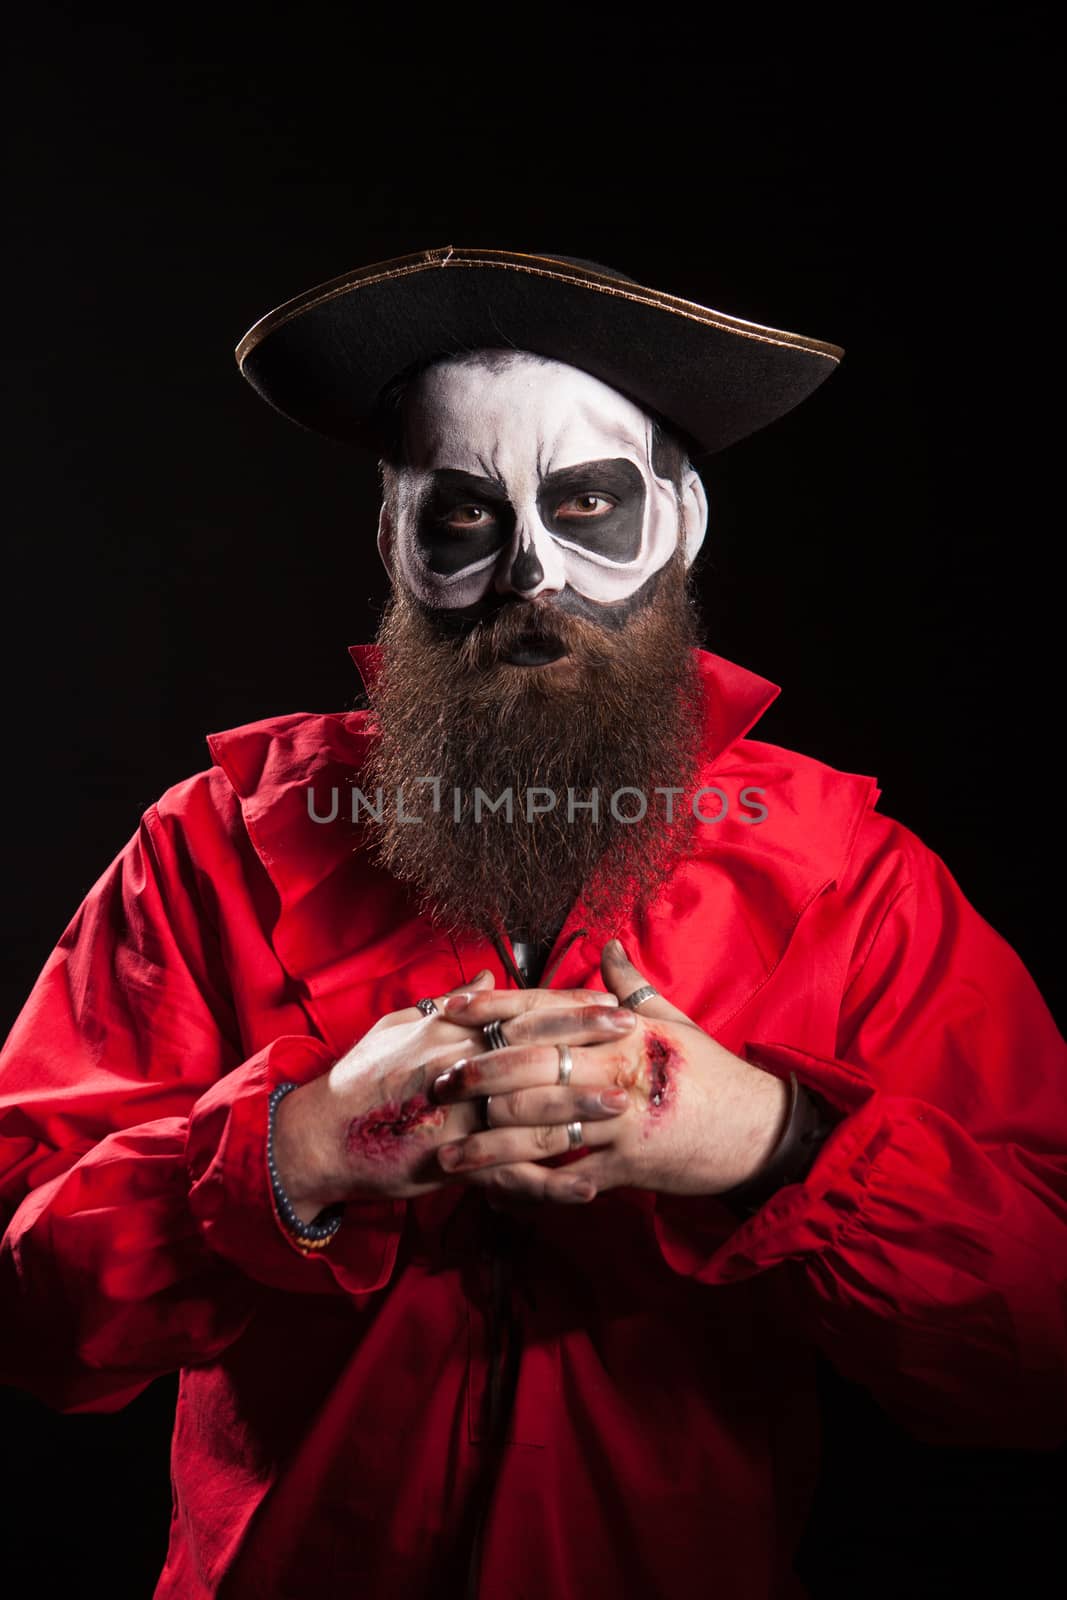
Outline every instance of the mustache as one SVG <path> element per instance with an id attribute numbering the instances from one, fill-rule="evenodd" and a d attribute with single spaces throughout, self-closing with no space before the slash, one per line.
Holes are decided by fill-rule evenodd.
<path id="1" fill-rule="evenodd" d="M 475 671 L 496 665 L 521 642 L 551 648 L 561 648 L 580 663 L 592 666 L 602 665 L 611 657 L 613 640 L 609 631 L 586 619 L 574 616 L 559 608 L 542 603 L 521 601 L 506 604 L 490 618 L 475 624 L 456 646 L 458 663 Z"/>

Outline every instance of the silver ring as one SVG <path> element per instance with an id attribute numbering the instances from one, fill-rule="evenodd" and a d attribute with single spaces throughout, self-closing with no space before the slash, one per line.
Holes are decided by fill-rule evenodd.
<path id="1" fill-rule="evenodd" d="M 569 1084 L 571 1080 L 573 1065 L 571 1049 L 568 1044 L 557 1044 L 557 1048 L 559 1060 L 558 1077 L 558 1083 L 565 1086 Z"/>
<path id="2" fill-rule="evenodd" d="M 497 1019 L 484 1025 L 481 1030 L 490 1050 L 508 1048 L 508 1042 L 503 1034 L 502 1023 Z"/>
<path id="3" fill-rule="evenodd" d="M 490 1112 L 490 1108 L 492 1096 L 486 1096 L 482 1103 L 482 1121 L 484 1130 L 491 1130 L 492 1126 Z"/>
<path id="4" fill-rule="evenodd" d="M 645 985 L 635 991 L 620 1002 L 624 1006 L 634 1010 L 646 1001 L 659 995 L 659 991 L 649 985 Z"/>
<path id="5" fill-rule="evenodd" d="M 439 1010 L 435 1002 L 432 998 L 424 998 L 416 1001 L 415 1004 L 417 1008 L 424 1016 L 429 1017 L 438 1014 Z"/>
<path id="6" fill-rule="evenodd" d="M 583 1142 L 583 1134 L 581 1122 L 571 1122 L 566 1125 L 566 1131 L 570 1150 L 575 1149 L 581 1146 Z"/>

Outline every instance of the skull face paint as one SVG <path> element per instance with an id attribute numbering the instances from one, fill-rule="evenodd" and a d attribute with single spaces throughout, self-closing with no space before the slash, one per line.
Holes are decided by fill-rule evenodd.
<path id="1" fill-rule="evenodd" d="M 459 611 L 498 596 L 532 600 L 570 593 L 597 607 L 623 607 L 664 567 L 676 550 L 684 512 L 687 562 L 693 560 L 705 533 L 707 508 L 699 478 L 687 467 L 679 495 L 673 483 L 653 470 L 653 422 L 639 407 L 584 371 L 522 352 L 491 351 L 462 356 L 437 364 L 415 380 L 405 399 L 404 466 L 397 470 L 392 504 L 383 508 L 379 542 L 384 557 L 394 540 L 399 575 L 420 603 L 439 612 Z"/>

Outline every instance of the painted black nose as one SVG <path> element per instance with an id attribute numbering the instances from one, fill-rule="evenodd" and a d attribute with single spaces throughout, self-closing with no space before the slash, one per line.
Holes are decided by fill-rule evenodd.
<path id="1" fill-rule="evenodd" d="M 533 591 L 544 579 L 544 571 L 532 543 L 519 552 L 511 566 L 508 578 L 511 587 L 522 592 Z"/>

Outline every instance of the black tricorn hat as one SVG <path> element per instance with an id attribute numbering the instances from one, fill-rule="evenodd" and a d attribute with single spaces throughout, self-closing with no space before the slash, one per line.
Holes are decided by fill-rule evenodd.
<path id="1" fill-rule="evenodd" d="M 289 300 L 256 322 L 235 349 L 240 371 L 263 398 L 292 421 L 324 435 L 374 445 L 371 423 L 383 391 L 397 376 L 449 355 L 490 347 L 528 351 L 583 369 L 676 428 L 701 454 L 717 452 L 772 422 L 800 403 L 835 369 L 844 351 L 832 344 L 756 324 L 641 285 L 607 267 L 562 257 L 445 246 L 358 269 Z"/>

